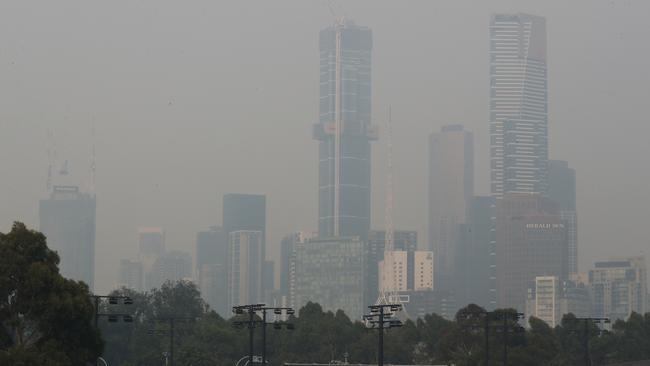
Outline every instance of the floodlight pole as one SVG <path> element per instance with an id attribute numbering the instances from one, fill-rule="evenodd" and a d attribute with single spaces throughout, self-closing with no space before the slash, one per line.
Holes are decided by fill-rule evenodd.
<path id="1" fill-rule="evenodd" d="M 378 355 L 378 366 L 383 366 L 384 364 L 384 308 L 383 306 L 379 308 L 379 324 Z"/>
<path id="2" fill-rule="evenodd" d="M 591 366 L 590 352 L 589 345 L 589 338 L 590 332 L 589 327 L 589 323 L 600 323 L 602 322 L 607 323 L 611 322 L 609 318 L 585 317 L 587 318 L 576 318 L 577 321 L 583 322 L 584 326 L 584 332 L 582 340 L 584 351 L 584 358 L 585 366 Z"/>
<path id="3" fill-rule="evenodd" d="M 389 320 L 395 314 L 393 313 L 402 309 L 402 304 L 378 304 L 369 306 L 370 310 L 370 314 L 364 315 L 362 318 L 372 324 L 372 328 L 377 328 L 379 333 L 378 336 L 378 351 L 377 349 L 378 366 L 384 366 L 384 329 L 389 328 L 402 326 L 402 323 L 398 320 Z M 385 312 L 387 308 L 389 311 Z"/>
<path id="4" fill-rule="evenodd" d="M 252 306 L 248 307 L 249 319 L 248 325 L 249 331 L 249 357 L 250 365 L 252 366 L 254 363 L 254 326 L 255 328 L 254 318 L 255 312 Z"/>
<path id="5" fill-rule="evenodd" d="M 99 326 L 98 322 L 99 316 L 107 316 L 112 314 L 101 314 L 99 312 L 99 304 L 101 299 L 109 298 L 110 299 L 122 299 L 125 305 L 132 304 L 132 300 L 129 304 L 125 301 L 132 299 L 127 296 L 121 296 L 99 295 L 89 295 L 93 299 L 94 305 L 94 327 L 99 333 Z M 99 357 L 95 361 L 95 366 L 99 366 Z M 124 316 L 128 314 L 113 314 L 114 315 L 120 315 Z"/>

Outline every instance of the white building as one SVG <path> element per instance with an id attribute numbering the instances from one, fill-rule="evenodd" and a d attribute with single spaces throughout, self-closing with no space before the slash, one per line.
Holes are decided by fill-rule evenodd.
<path id="1" fill-rule="evenodd" d="M 262 231 L 235 231 L 229 233 L 229 255 L 228 280 L 228 291 L 229 307 L 240 305 L 259 303 L 262 299 L 262 269 L 263 263 L 262 240 Z"/>

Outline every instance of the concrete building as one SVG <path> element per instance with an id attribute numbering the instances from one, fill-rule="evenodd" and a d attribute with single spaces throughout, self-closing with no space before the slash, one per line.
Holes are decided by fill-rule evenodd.
<path id="1" fill-rule="evenodd" d="M 525 313 L 527 317 L 533 316 L 545 321 L 552 327 L 554 327 L 560 324 L 563 316 L 570 313 L 578 317 L 587 317 L 591 316 L 591 302 L 588 289 L 584 284 L 580 284 L 570 280 L 562 281 L 556 276 L 539 276 L 535 278 L 528 291 L 528 298 Z"/>
<path id="2" fill-rule="evenodd" d="M 456 259 L 459 225 L 467 223 L 469 205 L 474 192 L 474 163 L 473 134 L 465 130 L 462 125 L 443 126 L 441 132 L 429 135 L 428 219 L 429 249 L 435 253 L 436 290 L 452 290 L 454 286 L 454 279 L 457 274 Z"/>
<path id="3" fill-rule="evenodd" d="M 263 290 L 262 287 L 262 275 L 263 267 L 262 240 L 263 236 L 260 231 L 235 231 L 229 233 L 229 255 L 230 257 L 228 269 L 228 295 L 229 303 L 228 308 L 239 305 L 259 303 L 262 301 Z"/>
<path id="4" fill-rule="evenodd" d="M 117 288 L 125 287 L 137 291 L 144 291 L 144 275 L 143 266 L 140 261 L 136 261 L 125 259 L 121 259 L 119 268 Z"/>
<path id="5" fill-rule="evenodd" d="M 364 269 L 364 254 L 363 243 L 359 237 L 339 237 L 337 238 L 317 238 L 308 240 L 303 243 L 296 243 L 294 264 L 295 268 L 293 279 L 295 290 L 292 306 L 299 308 L 311 301 L 318 303 L 327 311 L 343 310 L 351 319 L 360 320 L 365 308 L 363 301 Z"/>
<path id="6" fill-rule="evenodd" d="M 295 279 L 294 273 L 295 255 L 295 248 L 298 243 L 303 243 L 307 240 L 316 237 L 318 233 L 307 231 L 298 231 L 284 237 L 281 242 L 280 275 L 280 296 L 284 297 L 283 302 L 288 304 L 293 303 L 291 299 L 295 292 L 295 285 L 292 280 Z"/>
<path id="7" fill-rule="evenodd" d="M 547 191 L 548 130 L 548 112 L 546 23 L 543 17 L 519 13 L 493 15 L 490 22 L 490 126 L 491 166 L 491 192 L 494 197 L 501 198 L 507 192 L 543 193 Z"/>
<path id="8" fill-rule="evenodd" d="M 507 193 L 502 199 L 497 200 L 496 213 L 496 260 L 498 303 L 498 308 L 514 308 L 521 311 L 525 309 L 528 285 L 538 276 L 556 276 L 563 280 L 567 279 L 567 236 L 565 226 L 559 215 L 554 203 L 540 194 Z"/>
<path id="9" fill-rule="evenodd" d="M 228 317 L 231 313 L 228 308 L 227 297 L 227 288 L 228 280 L 227 276 L 228 248 L 228 240 L 226 235 L 221 227 L 213 226 L 207 230 L 199 232 L 196 239 L 196 260 L 195 271 L 200 291 L 204 300 L 220 315 Z"/>
<path id="10" fill-rule="evenodd" d="M 365 277 L 364 303 L 367 305 L 374 304 L 378 298 L 379 280 L 379 263 L 384 259 L 384 255 L 386 243 L 386 234 L 384 230 L 371 230 L 368 235 L 368 240 L 365 249 L 365 263 L 366 267 L 364 271 Z M 394 249 L 398 251 L 404 251 L 411 254 L 418 250 L 418 240 L 417 231 L 399 230 L 395 230 L 393 234 L 393 241 Z M 413 259 L 412 254 L 409 258 Z"/>
<path id="11" fill-rule="evenodd" d="M 138 227 L 138 260 L 143 264 L 144 279 L 145 277 L 144 283 L 145 289 L 148 290 L 161 286 L 157 275 L 153 271 L 155 263 L 162 257 L 165 252 L 165 239 L 164 230 L 160 227 Z"/>
<path id="12" fill-rule="evenodd" d="M 319 118 L 313 129 L 313 138 L 319 142 L 318 213 L 318 229 L 320 237 L 357 236 L 365 242 L 370 228 L 371 188 L 371 152 L 370 141 L 377 139 L 377 133 L 371 124 L 371 65 L 372 33 L 369 28 L 358 26 L 349 20 L 344 20 L 321 31 L 319 43 L 320 55 L 320 97 Z"/>
<path id="13" fill-rule="evenodd" d="M 647 270 L 644 256 L 624 259 L 615 259 L 595 263 L 595 268 L 589 271 L 589 283 L 593 304 L 593 315 L 599 317 L 607 317 L 613 321 L 619 319 L 626 320 L 632 312 L 643 314 L 647 312 L 648 293 L 647 284 Z"/>
<path id="14" fill-rule="evenodd" d="M 567 230 L 568 254 L 568 271 L 570 275 L 578 273 L 578 230 L 576 200 L 576 174 L 575 170 L 569 167 L 568 162 L 557 160 L 549 160 L 548 165 L 548 197 L 557 204 L 562 219 L 565 223 Z"/>
<path id="15" fill-rule="evenodd" d="M 78 186 L 54 186 L 49 198 L 40 200 L 39 207 L 40 231 L 46 236 L 48 247 L 57 252 L 60 258 L 60 272 L 65 277 L 85 282 L 93 292 L 94 287 L 95 254 L 96 202 L 95 196 L 80 192 Z"/>

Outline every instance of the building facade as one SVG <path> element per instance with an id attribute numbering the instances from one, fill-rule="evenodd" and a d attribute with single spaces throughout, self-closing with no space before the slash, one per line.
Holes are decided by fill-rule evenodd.
<path id="1" fill-rule="evenodd" d="M 292 280 L 295 284 L 295 295 L 293 299 L 292 306 L 299 308 L 310 302 L 317 302 L 327 311 L 343 310 L 352 319 L 360 319 L 365 309 L 363 296 L 364 288 L 364 256 L 363 241 L 357 237 L 339 237 L 335 238 L 315 238 L 296 244 L 294 264 L 295 268 L 294 275 Z"/>
<path id="2" fill-rule="evenodd" d="M 161 285 L 154 270 L 154 264 L 165 254 L 165 239 L 164 230 L 160 227 L 138 227 L 138 260 L 143 264 L 144 282 L 145 290 L 150 290 Z"/>
<path id="3" fill-rule="evenodd" d="M 518 13 L 520 14 L 497 14 L 492 16 L 490 24 L 490 105 L 491 191 L 493 196 L 500 198 L 507 192 L 545 193 L 547 189 L 548 128 L 547 54 L 546 49 L 546 23 L 543 17 Z"/>
<path id="4" fill-rule="evenodd" d="M 319 121 L 314 125 L 313 138 L 319 141 L 318 228 L 320 237 L 358 236 L 365 241 L 370 228 L 371 186 L 371 152 L 370 141 L 376 139 L 376 132 L 371 123 L 371 65 L 372 33 L 369 28 L 358 26 L 348 20 L 341 20 L 336 24 L 321 31 L 319 44 L 320 54 L 320 96 Z"/>
<path id="5" fill-rule="evenodd" d="M 145 290 L 144 285 L 144 275 L 143 266 L 140 261 L 135 261 L 126 259 L 122 259 L 120 262 L 119 270 L 117 287 L 119 288 L 124 287 L 140 292 Z"/>
<path id="6" fill-rule="evenodd" d="M 155 261 L 152 269 L 149 274 L 148 279 L 153 286 L 150 288 L 158 288 L 167 282 L 175 282 L 192 280 L 192 259 L 190 253 L 185 252 L 183 251 L 174 250 L 170 251 L 167 251 Z"/>
<path id="7" fill-rule="evenodd" d="M 585 285 L 569 280 L 562 281 L 558 276 L 539 276 L 535 278 L 528 291 L 528 297 L 525 313 L 527 317 L 533 316 L 545 321 L 552 327 L 554 327 L 560 324 L 563 316 L 570 313 L 577 317 L 591 317 L 591 301 L 588 289 Z"/>
<path id="8" fill-rule="evenodd" d="M 377 301 L 379 294 L 379 264 L 384 258 L 386 243 L 386 232 L 383 230 L 373 230 L 369 232 L 367 243 L 365 247 L 365 278 L 364 303 L 367 305 L 373 304 Z M 413 253 L 418 250 L 418 238 L 417 231 L 403 230 L 395 230 L 393 234 L 393 241 L 394 249 L 398 251 L 404 251 L 408 253 Z"/>
<path id="9" fill-rule="evenodd" d="M 607 317 L 613 321 L 619 319 L 626 320 L 632 312 L 644 314 L 648 311 L 647 304 L 648 300 L 647 287 L 647 270 L 644 256 L 624 259 L 595 262 L 595 268 L 589 271 L 589 283 L 593 304 L 593 315 L 599 317 Z"/>
<path id="10" fill-rule="evenodd" d="M 525 310 L 528 286 L 538 276 L 556 276 L 563 280 L 567 279 L 567 236 L 565 226 L 559 215 L 555 204 L 549 199 L 539 194 L 508 193 L 501 199 L 497 200 L 496 211 L 496 256 L 498 307 Z"/>
<path id="11" fill-rule="evenodd" d="M 576 173 L 574 169 L 570 168 L 568 162 L 557 160 L 549 160 L 548 165 L 548 195 L 558 206 L 561 217 L 564 221 L 567 228 L 568 254 L 568 270 L 571 275 L 578 273 L 578 229 L 576 201 Z"/>
<path id="12" fill-rule="evenodd" d="M 262 281 L 263 264 L 262 243 L 263 234 L 259 231 L 234 231 L 229 233 L 229 254 L 228 279 L 228 295 L 229 303 L 228 308 L 239 305 L 261 303 L 263 294 Z"/>
<path id="13" fill-rule="evenodd" d="M 465 130 L 462 125 L 451 125 L 442 127 L 442 131 L 429 135 L 428 222 L 429 250 L 434 251 L 436 290 L 452 290 L 454 286 L 454 277 L 456 277 L 456 264 L 459 240 L 458 235 L 459 226 L 467 222 L 469 205 L 474 191 L 474 163 L 473 134 Z"/>
<path id="14" fill-rule="evenodd" d="M 227 276 L 228 248 L 229 243 L 224 231 L 221 227 L 212 226 L 208 230 L 199 232 L 196 239 L 196 260 L 195 271 L 199 289 L 201 290 L 202 297 L 210 306 L 214 310 L 221 315 L 226 317 L 230 315 L 227 300 L 227 288 L 228 280 Z"/>
<path id="15" fill-rule="evenodd" d="M 39 207 L 40 231 L 46 236 L 48 247 L 57 252 L 60 258 L 60 272 L 65 277 L 85 282 L 92 291 L 94 287 L 95 254 L 96 202 L 94 195 L 82 193 L 77 186 L 54 186 L 48 199 L 40 200 Z"/>

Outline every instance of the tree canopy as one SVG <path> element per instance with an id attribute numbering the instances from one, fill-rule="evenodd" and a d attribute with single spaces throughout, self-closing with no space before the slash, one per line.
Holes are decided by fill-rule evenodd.
<path id="1" fill-rule="evenodd" d="M 92 325 L 94 310 L 87 284 L 64 278 L 58 271 L 59 258 L 57 253 L 48 248 L 44 234 L 26 228 L 24 224 L 16 222 L 9 233 L 0 233 L 0 365 L 82 365 L 95 359 L 101 352 L 103 344 L 98 331 Z"/>

